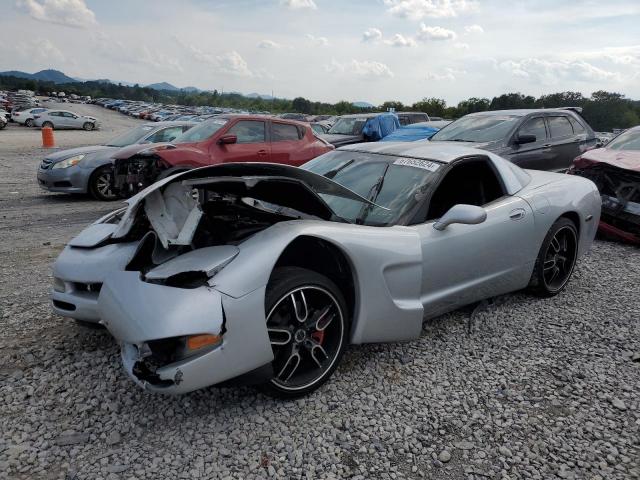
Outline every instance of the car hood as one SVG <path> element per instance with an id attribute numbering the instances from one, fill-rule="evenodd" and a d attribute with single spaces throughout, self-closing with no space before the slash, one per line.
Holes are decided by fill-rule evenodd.
<path id="1" fill-rule="evenodd" d="M 319 137 L 337 147 L 344 145 L 362 142 L 364 138 L 360 135 L 353 135 L 331 134 L 320 134 Z"/>
<path id="2" fill-rule="evenodd" d="M 172 198 L 188 198 L 192 190 L 198 186 L 209 185 L 218 193 L 231 193 L 244 196 L 288 210 L 327 220 L 339 218 L 322 198 L 321 194 L 341 197 L 375 206 L 377 205 L 345 187 L 325 177 L 303 169 L 282 164 L 260 163 L 229 163 L 189 170 L 158 181 L 127 200 L 128 206 L 112 236 L 117 239 L 126 236 L 134 223 L 138 209 L 143 206 L 152 224 L 157 209 L 158 217 L 173 217 L 172 213 L 168 207 Z M 170 238 L 156 227 L 156 232 L 165 247 L 169 244 L 190 244 L 192 235 L 185 234 L 185 227 L 195 229 L 200 218 L 199 205 L 189 200 L 181 207 L 181 225 L 177 225 L 178 234 Z"/>
<path id="3" fill-rule="evenodd" d="M 55 162 L 61 161 L 67 158 L 81 154 L 89 155 L 90 154 L 105 153 L 110 152 L 117 149 L 116 147 L 110 147 L 103 145 L 96 145 L 94 146 L 89 146 L 73 148 L 60 151 L 47 155 L 46 159 L 50 161 Z"/>
<path id="4" fill-rule="evenodd" d="M 626 151 L 609 149 L 607 147 L 588 151 L 581 155 L 574 163 L 576 167 L 581 168 L 600 163 L 605 163 L 620 168 L 640 172 L 640 151 Z"/>

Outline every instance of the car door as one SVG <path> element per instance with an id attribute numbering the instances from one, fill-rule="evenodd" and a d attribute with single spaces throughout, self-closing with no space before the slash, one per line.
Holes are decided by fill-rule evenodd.
<path id="1" fill-rule="evenodd" d="M 507 195 L 495 169 L 487 157 L 464 160 L 454 165 L 440 182 L 431 196 L 429 210 L 426 221 L 414 226 L 420 236 L 423 260 L 421 299 L 427 316 L 431 317 L 483 299 L 523 288 L 527 285 L 531 274 L 532 262 L 538 252 L 532 242 L 535 225 L 532 211 L 528 203 L 516 196 Z M 440 231 L 434 228 L 435 220 L 440 217 L 454 204 L 476 204 L 481 202 L 487 214 L 486 221 L 476 225 L 452 224 Z"/>
<path id="2" fill-rule="evenodd" d="M 299 155 L 303 148 L 304 130 L 293 124 L 274 121 L 270 121 L 270 136 L 271 158 L 271 162 L 298 166 L 304 163 L 308 160 L 308 156 Z"/>
<path id="3" fill-rule="evenodd" d="M 222 162 L 267 162 L 271 161 L 270 148 L 267 138 L 267 128 L 265 120 L 238 120 L 235 124 L 231 125 L 228 129 L 221 137 L 232 135 L 237 137 L 236 143 L 226 144 L 216 144 L 216 147 L 219 151 Z"/>
<path id="4" fill-rule="evenodd" d="M 575 134 L 571 123 L 566 115 L 553 115 L 547 117 L 547 124 L 549 129 L 551 140 L 551 147 L 555 154 L 553 165 L 547 170 L 563 171 L 569 168 L 574 160 L 580 153 L 580 136 Z"/>
<path id="5" fill-rule="evenodd" d="M 516 131 L 510 140 L 511 150 L 505 157 L 515 164 L 523 168 L 542 170 L 551 170 L 555 164 L 555 157 L 557 154 L 551 147 L 548 131 L 544 116 L 540 115 L 527 118 Z M 523 135 L 536 135 L 536 141 L 530 143 L 518 144 L 517 139 Z"/>

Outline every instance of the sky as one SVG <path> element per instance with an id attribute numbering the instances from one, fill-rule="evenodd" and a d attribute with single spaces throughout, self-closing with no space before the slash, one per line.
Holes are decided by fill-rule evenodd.
<path id="1" fill-rule="evenodd" d="M 587 94 L 600 89 L 617 92 L 638 100 L 640 94 L 640 0 L 365 0 L 0 0 L 0 28 L 6 41 L 0 42 L 0 70 L 36 71 L 54 67 L 75 78 L 112 80 L 144 84 L 166 81 L 179 87 L 194 86 L 202 89 L 271 94 L 285 98 L 301 96 L 316 101 L 366 101 L 376 104 L 395 99 L 410 104 L 426 97 L 439 97 L 451 104 L 470 97 L 490 97 L 511 91 L 534 95 L 571 90 Z"/>

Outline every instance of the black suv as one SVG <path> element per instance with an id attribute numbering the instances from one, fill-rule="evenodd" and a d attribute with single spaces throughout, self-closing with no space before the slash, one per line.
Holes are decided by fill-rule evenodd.
<path id="1" fill-rule="evenodd" d="M 533 109 L 488 111 L 469 114 L 448 125 L 431 137 L 431 141 L 462 142 L 466 145 L 487 150 L 499 155 L 523 168 L 557 171 L 563 171 L 570 167 L 574 159 L 586 151 L 597 146 L 598 141 L 594 132 L 580 114 L 581 108 L 562 108 L 558 109 Z"/>

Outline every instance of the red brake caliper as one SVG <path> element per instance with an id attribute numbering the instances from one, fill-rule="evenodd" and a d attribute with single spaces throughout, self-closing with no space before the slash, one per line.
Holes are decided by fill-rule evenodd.
<path id="1" fill-rule="evenodd" d="M 315 340 L 321 345 L 323 344 L 324 337 L 325 333 L 324 331 L 316 331 L 311 334 L 311 337 Z"/>

